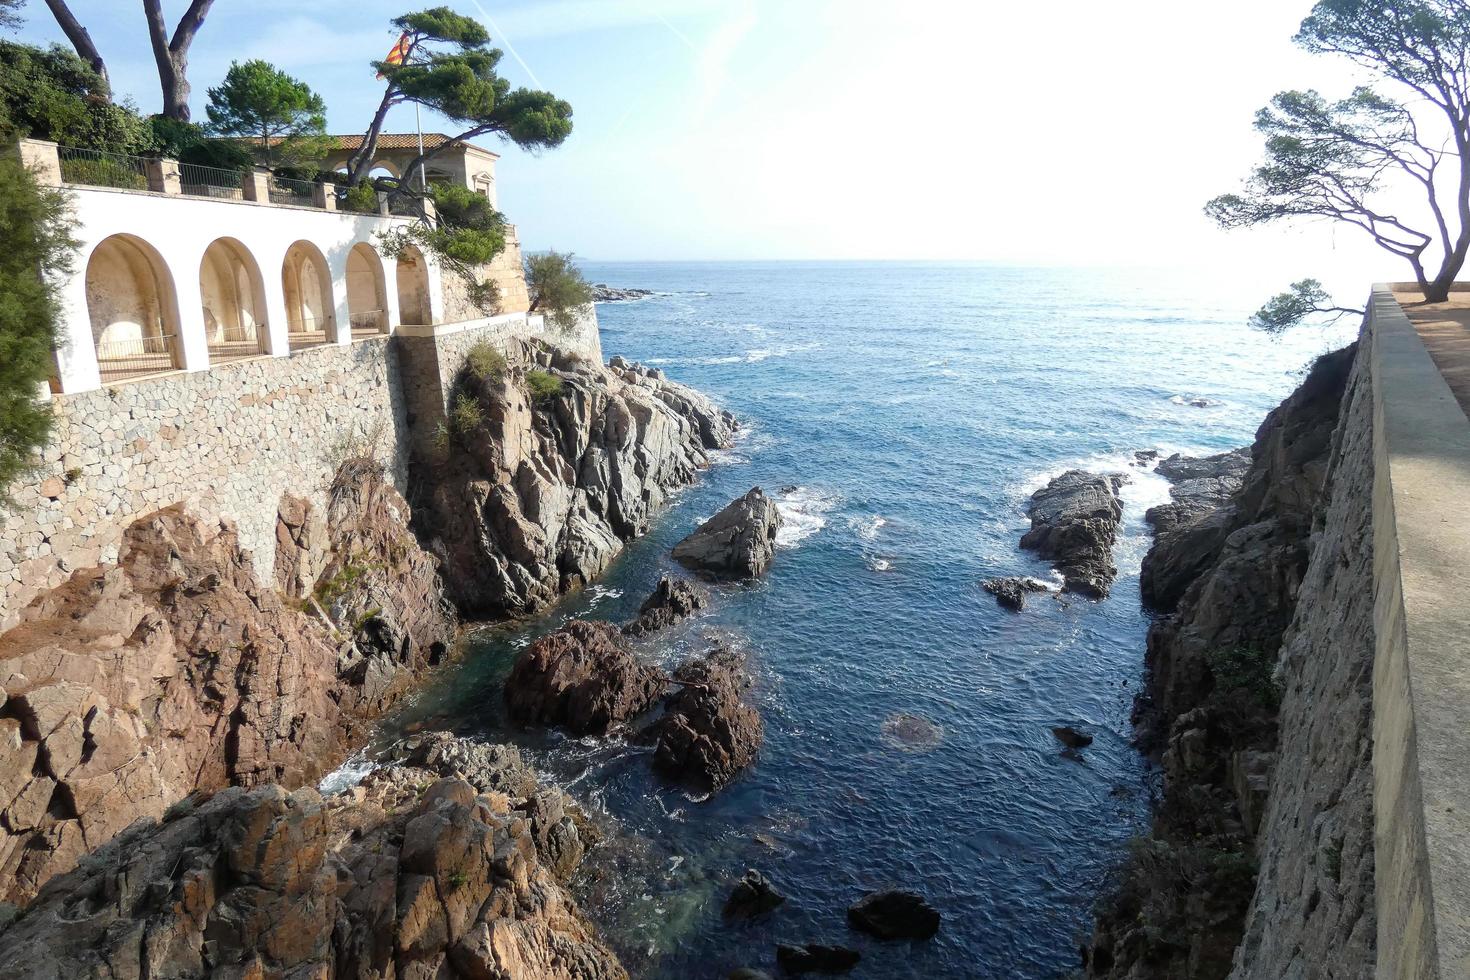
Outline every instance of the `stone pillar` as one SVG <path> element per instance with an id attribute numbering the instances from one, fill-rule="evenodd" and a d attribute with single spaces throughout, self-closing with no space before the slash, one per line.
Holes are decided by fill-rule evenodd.
<path id="1" fill-rule="evenodd" d="M 186 371 L 203 371 L 209 367 L 208 341 L 204 317 L 201 291 L 198 276 L 182 276 L 177 276 L 174 284 L 177 306 L 179 367 Z"/>
<path id="2" fill-rule="evenodd" d="M 242 186 L 245 200 L 260 203 L 269 203 L 269 190 L 270 172 L 264 168 L 256 167 L 246 171 Z"/>
<path id="3" fill-rule="evenodd" d="M 60 391 L 66 394 L 95 390 L 102 386 L 95 342 L 93 338 L 85 287 L 85 263 L 79 260 L 77 273 L 64 277 L 54 277 L 60 309 L 60 327 L 55 354 Z"/>
<path id="4" fill-rule="evenodd" d="M 435 219 L 437 215 L 436 205 L 431 197 L 425 196 L 422 202 L 423 209 L 426 217 L 431 220 Z"/>
<path id="5" fill-rule="evenodd" d="M 290 353 L 289 323 L 283 278 L 279 272 L 273 275 L 263 273 L 263 288 L 265 303 L 266 333 L 267 352 L 276 357 L 287 357 Z M 284 263 L 284 252 L 276 253 L 273 262 L 263 255 L 256 256 L 263 270 L 268 267 L 280 270 Z"/>
<path id="6" fill-rule="evenodd" d="M 386 192 L 378 191 L 376 193 L 378 209 L 377 213 L 381 216 L 388 216 L 390 213 L 388 201 L 389 196 Z"/>
<path id="7" fill-rule="evenodd" d="M 61 186 L 62 178 L 57 144 L 54 142 L 30 139 L 21 139 L 18 144 L 22 165 L 32 172 L 39 183 L 45 186 Z"/>
<path id="8" fill-rule="evenodd" d="M 324 210 L 333 211 L 337 210 L 337 202 L 335 190 L 335 184 L 331 184 L 324 181 L 318 181 L 313 188 L 313 205 Z"/>
<path id="9" fill-rule="evenodd" d="M 149 191 L 175 195 L 181 194 L 181 183 L 178 161 L 164 158 L 155 159 L 151 158 L 145 161 L 147 178 L 147 186 Z"/>

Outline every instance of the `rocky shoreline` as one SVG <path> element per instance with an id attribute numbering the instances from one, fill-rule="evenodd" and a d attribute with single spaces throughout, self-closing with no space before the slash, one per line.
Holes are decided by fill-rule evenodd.
<path id="1" fill-rule="evenodd" d="M 633 287 L 625 288 L 615 287 L 602 283 L 596 283 L 591 286 L 594 303 L 625 302 L 646 298 L 654 294 L 653 290 Z"/>

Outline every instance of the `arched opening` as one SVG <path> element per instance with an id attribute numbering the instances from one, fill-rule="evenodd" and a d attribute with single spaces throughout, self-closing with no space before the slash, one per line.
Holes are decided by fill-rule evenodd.
<path id="1" fill-rule="evenodd" d="M 298 241 L 287 250 L 282 272 L 290 350 L 299 350 L 335 341 L 334 304 L 331 291 L 331 278 L 325 259 L 317 248 L 308 242 Z"/>
<path id="2" fill-rule="evenodd" d="M 415 247 L 408 246 L 401 253 L 396 264 L 396 276 L 399 310 L 399 323 L 404 324 L 427 325 L 431 322 L 428 270 L 425 258 Z"/>
<path id="3" fill-rule="evenodd" d="M 211 363 L 252 356 L 261 352 L 266 334 L 264 290 L 260 272 L 254 259 L 241 243 L 232 238 L 220 238 L 207 248 L 200 266 L 200 287 L 207 344 Z"/>
<path id="4" fill-rule="evenodd" d="M 85 286 L 88 309 L 101 379 L 106 382 L 173 369 L 178 366 L 178 321 L 176 299 L 171 277 L 159 254 L 150 246 L 132 235 L 115 235 L 101 241 L 88 259 Z"/>
<path id="5" fill-rule="evenodd" d="M 368 243 L 357 243 L 349 252 L 347 262 L 347 294 L 350 323 L 354 339 L 362 339 L 383 333 L 387 330 L 386 293 L 382 262 L 377 252 Z"/>

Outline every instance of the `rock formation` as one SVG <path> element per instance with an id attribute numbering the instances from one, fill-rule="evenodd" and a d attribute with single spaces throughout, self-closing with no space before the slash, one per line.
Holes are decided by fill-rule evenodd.
<path id="1" fill-rule="evenodd" d="M 437 584 L 434 560 L 419 550 L 407 530 L 408 508 L 371 466 L 345 466 L 337 481 L 323 550 L 310 561 L 330 574 L 332 585 L 311 608 L 337 611 L 330 624 L 264 588 L 229 523 L 206 524 L 178 505 L 141 518 L 127 530 L 118 565 L 85 569 L 23 610 L 21 624 L 0 637 L 0 897 L 22 903 L 49 877 L 72 868 L 82 854 L 103 844 L 138 818 L 158 818 L 169 805 L 193 791 L 278 783 L 290 789 L 313 783 L 340 761 L 363 726 L 405 690 L 414 676 L 447 653 L 455 625 Z"/>
<path id="2" fill-rule="evenodd" d="M 639 662 L 617 628 L 608 623 L 573 620 L 554 632 L 536 640 L 517 660 L 505 685 L 505 698 L 512 718 L 522 724 L 561 726 L 575 735 L 603 734 L 652 708 L 668 681 L 661 669 Z"/>
<path id="3" fill-rule="evenodd" d="M 735 886 L 723 907 L 722 918 L 739 920 L 750 919 L 771 911 L 783 905 L 786 900 L 760 871 L 749 868 Z"/>
<path id="4" fill-rule="evenodd" d="M 1128 478 L 1122 474 L 1096 474 L 1072 469 L 1060 475 L 1032 495 L 1028 509 L 1032 527 L 1021 539 L 1022 548 L 1036 551 L 1042 558 L 1049 560 L 1064 577 L 1064 589 L 1092 598 L 1105 598 L 1118 571 L 1112 560 L 1112 551 L 1123 510 L 1118 491 Z"/>
<path id="5" fill-rule="evenodd" d="M 49 882 L 22 916 L 0 930 L 0 975 L 21 980 L 61 977 L 263 977 L 312 976 L 488 978 L 507 980 L 625 980 L 627 974 L 587 924 L 548 863 L 532 801 L 456 778 L 439 778 L 436 769 L 394 768 L 377 772 L 351 792 L 324 800 L 309 787 L 289 794 L 278 785 L 201 794 L 171 808 L 161 821 L 142 820 L 92 855 L 82 866 Z M 511 750 L 479 773 L 491 785 L 535 787 L 535 781 Z M 447 758 L 443 737 L 436 737 L 440 759 Z"/>
<path id="6" fill-rule="evenodd" d="M 1371 465 L 1371 447 L 1362 449 L 1372 397 L 1356 397 L 1351 420 L 1342 410 L 1355 346 L 1319 358 L 1298 389 L 1265 419 L 1250 450 L 1251 464 L 1238 489 L 1215 510 L 1186 506 L 1178 523 L 1159 535 L 1144 564 L 1156 599 L 1173 609 L 1149 628 L 1147 693 L 1137 714 L 1144 743 L 1160 753 L 1166 779 L 1151 838 L 1142 843 L 1121 874 L 1119 890 L 1102 905 L 1093 939 L 1083 952 L 1088 975 L 1123 980 L 1287 976 L 1314 969 L 1335 943 L 1372 944 L 1371 899 L 1364 906 L 1360 887 L 1325 881 L 1314 850 L 1284 839 L 1310 834 L 1371 882 L 1371 774 L 1365 760 L 1367 709 L 1321 717 L 1324 686 L 1344 705 L 1366 705 L 1366 670 L 1360 624 L 1350 645 L 1335 631 L 1348 594 L 1370 594 L 1371 561 L 1345 562 L 1346 552 L 1362 548 L 1371 477 L 1356 471 L 1350 484 L 1332 492 L 1333 507 L 1357 508 L 1358 517 L 1335 519 L 1333 533 L 1313 546 L 1314 526 L 1320 529 L 1334 458 L 1343 459 L 1349 433 L 1357 433 L 1356 466 Z M 1264 856 L 1291 884 L 1269 897 L 1259 897 L 1246 946 L 1270 972 L 1232 966 L 1255 888 L 1256 834 L 1270 825 L 1284 838 L 1274 851 L 1268 839 Z M 1277 747 L 1278 711 L 1295 710 L 1292 736 L 1302 771 L 1292 774 L 1293 794 L 1285 801 L 1264 798 Z M 1187 481 L 1219 478 L 1219 459 L 1189 462 Z M 1371 624 L 1371 597 L 1349 605 Z M 1261 811 L 1296 806 L 1273 823 Z M 1279 652 L 1284 650 L 1285 690 L 1277 684 Z M 1318 595 L 1306 597 L 1310 565 Z M 1357 728 L 1343 739 L 1327 729 Z"/>
<path id="7" fill-rule="evenodd" d="M 831 974 L 849 972 L 861 960 L 861 954 L 856 950 L 839 946 L 820 944 L 806 944 L 802 945 L 778 944 L 776 950 L 777 962 L 784 973 L 796 975 L 814 972 Z"/>
<path id="8" fill-rule="evenodd" d="M 652 290 L 634 287 L 615 287 L 602 283 L 592 284 L 593 302 L 598 303 L 627 301 L 644 298 L 653 294 Z"/>
<path id="9" fill-rule="evenodd" d="M 750 686 L 743 656 L 722 648 L 682 665 L 672 678 L 680 688 L 666 700 L 664 714 L 651 726 L 649 734 L 656 739 L 654 767 L 668 776 L 707 791 L 719 790 L 754 761 L 763 740 L 763 727 L 759 712 L 742 698 Z"/>
<path id="10" fill-rule="evenodd" d="M 710 600 L 709 592 L 694 582 L 665 575 L 660 580 L 655 589 L 640 607 L 638 616 L 621 629 L 627 636 L 642 637 L 671 626 L 707 606 Z"/>
<path id="11" fill-rule="evenodd" d="M 420 509 L 424 533 L 445 563 L 445 579 L 458 606 L 473 615 L 521 614 L 541 609 L 562 593 L 599 575 L 627 541 L 645 532 L 673 489 L 689 484 L 709 462 L 708 451 L 730 445 L 736 428 L 735 420 L 698 393 L 649 370 L 614 359 L 606 368 L 563 351 L 530 345 L 506 370 L 486 372 L 482 378 L 467 367 L 459 375 L 452 423 L 444 451 L 425 463 L 430 506 Z M 546 381 L 538 396 L 526 379 L 536 370 L 560 385 L 554 391 Z"/>
<path id="12" fill-rule="evenodd" d="M 1207 567 L 1218 553 L 1232 522 L 1232 513 L 1226 506 L 1242 486 L 1252 460 L 1249 447 L 1209 457 L 1192 458 L 1175 455 L 1161 462 L 1155 471 L 1172 481 L 1170 502 L 1149 509 L 1145 518 L 1156 534 L 1149 558 L 1141 570 L 1140 588 L 1144 603 L 1167 612 L 1176 604 L 1184 588 Z"/>
<path id="13" fill-rule="evenodd" d="M 1051 591 L 1047 584 L 1037 579 L 1022 576 L 994 578 L 984 581 L 981 586 L 993 596 L 1001 607 L 1014 611 L 1024 610 L 1027 594 L 1039 594 Z"/>
<path id="14" fill-rule="evenodd" d="M 882 939 L 928 939 L 937 933 L 941 923 L 941 915 L 920 894 L 902 890 L 889 890 L 869 893 L 849 908 L 847 915 L 850 924 L 856 929 Z"/>
<path id="15" fill-rule="evenodd" d="M 672 554 L 675 560 L 696 571 L 715 577 L 754 578 L 764 574 L 774 555 L 776 536 L 783 520 L 775 503 L 756 486 L 720 511 L 674 547 Z"/>

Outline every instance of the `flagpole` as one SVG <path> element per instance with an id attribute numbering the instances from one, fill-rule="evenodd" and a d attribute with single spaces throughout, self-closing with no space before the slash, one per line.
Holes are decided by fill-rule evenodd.
<path id="1" fill-rule="evenodd" d="M 420 104 L 415 100 L 416 126 L 418 133 L 418 146 L 421 192 L 427 194 L 425 169 L 423 161 L 424 149 L 424 144 L 421 119 L 421 113 Z"/>

